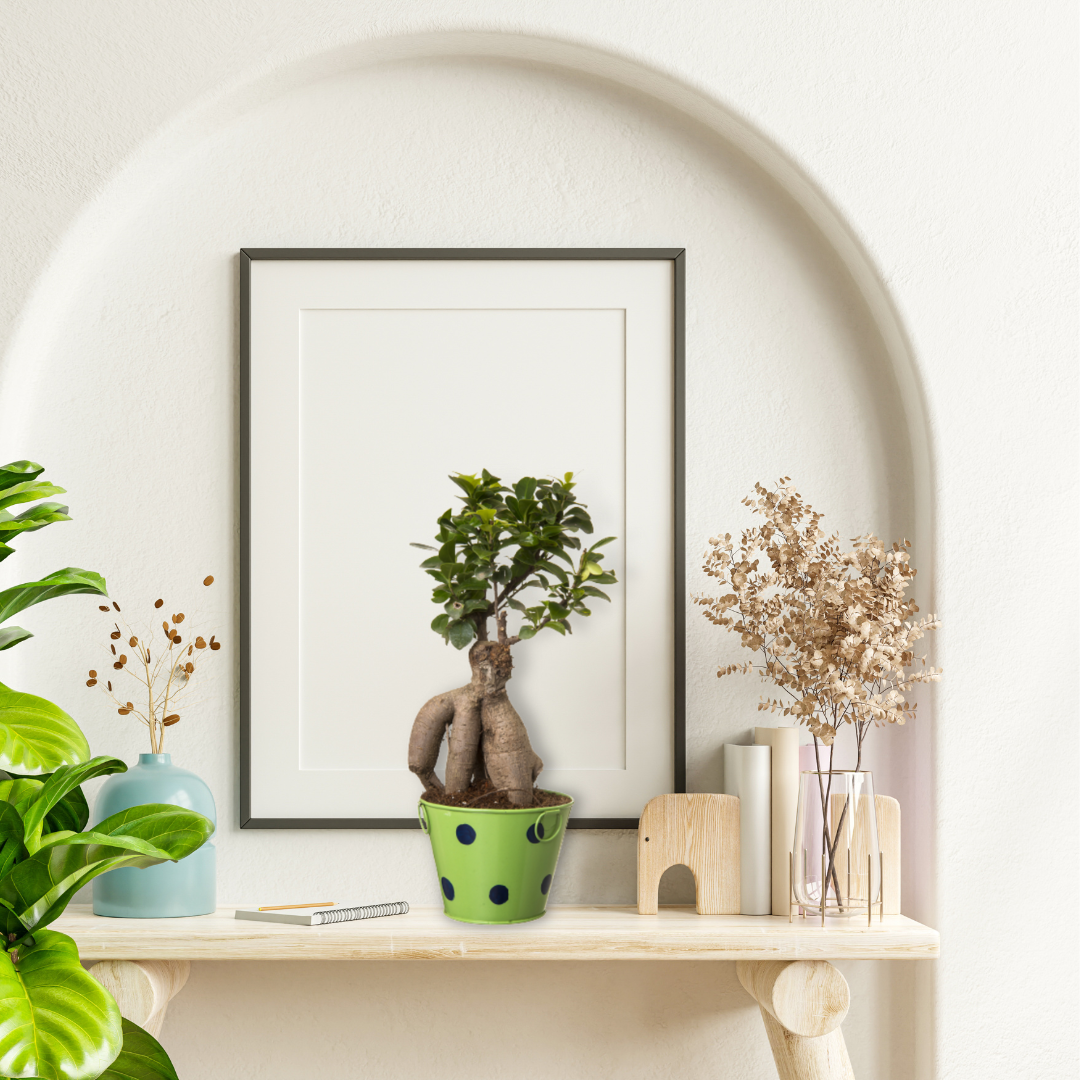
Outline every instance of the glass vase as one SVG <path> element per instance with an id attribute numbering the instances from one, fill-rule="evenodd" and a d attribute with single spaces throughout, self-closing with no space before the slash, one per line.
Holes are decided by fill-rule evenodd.
<path id="1" fill-rule="evenodd" d="M 881 872 L 873 780 L 871 772 L 834 770 L 827 772 L 805 771 L 801 773 L 794 846 L 793 888 L 795 902 L 809 915 L 821 914 L 825 917 L 866 917 L 870 908 L 877 909 L 880 900 Z"/>

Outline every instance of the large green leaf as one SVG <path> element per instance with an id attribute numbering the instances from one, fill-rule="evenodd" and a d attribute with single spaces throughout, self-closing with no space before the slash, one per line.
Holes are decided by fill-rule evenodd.
<path id="1" fill-rule="evenodd" d="M 24 459 L 0 466 L 0 491 L 9 488 L 14 485 L 36 479 L 44 470 L 43 466 L 34 462 Z"/>
<path id="2" fill-rule="evenodd" d="M 67 794 L 89 780 L 104 775 L 127 771 L 126 763 L 117 758 L 103 755 L 94 757 L 88 762 L 59 768 L 46 780 L 40 792 L 27 806 L 23 813 L 25 831 L 24 841 L 30 854 L 37 850 L 46 817 Z"/>
<path id="3" fill-rule="evenodd" d="M 21 482 L 6 486 L 0 493 L 0 510 L 12 505 L 44 499 L 52 495 L 65 493 L 65 489 L 52 484 L 46 481 L 30 480 L 25 480 Z"/>
<path id="4" fill-rule="evenodd" d="M 99 1080 L 179 1080 L 167 1054 L 154 1037 L 130 1020 L 124 1018 L 122 1022 L 123 1042 L 121 1052 L 105 1072 L 101 1074 Z"/>
<path id="5" fill-rule="evenodd" d="M 48 833 L 63 830 L 80 833 L 86 826 L 89 819 L 89 808 L 85 795 L 79 786 L 67 793 L 50 811 L 46 816 L 43 832 Z"/>
<path id="6" fill-rule="evenodd" d="M 10 648 L 17 644 L 34 636 L 32 633 L 20 627 L 15 626 L 3 628 L 0 632 L 0 651 Z"/>
<path id="7" fill-rule="evenodd" d="M 43 1080 L 91 1080 L 100 1076 L 120 1053 L 123 1034 L 120 1014 L 114 999 L 81 966 L 76 944 L 69 936 L 45 929 L 35 934 L 35 944 L 20 947 L 16 962 L 12 953 L 0 952 L 0 1075 L 11 1078 L 39 1078 Z"/>
<path id="8" fill-rule="evenodd" d="M 23 841 L 23 827 L 21 815 L 12 803 L 0 800 L 0 880 L 6 875 L 15 861 L 27 855 Z"/>
<path id="9" fill-rule="evenodd" d="M 63 765 L 76 764 L 89 760 L 90 755 L 88 743 L 75 721 L 59 707 L 44 699 L 17 691 L 0 684 L 0 769 L 14 773 L 34 775 L 52 772 Z"/>
<path id="10" fill-rule="evenodd" d="M 59 596 L 78 594 L 91 594 L 107 596 L 105 579 L 97 573 L 72 567 L 68 567 L 54 572 L 37 581 L 20 584 L 0 592 L 0 623 L 4 622 L 15 614 L 31 606 Z"/>
<path id="11" fill-rule="evenodd" d="M 211 821 L 202 815 L 170 804 L 148 804 L 134 807 L 107 818 L 88 833 L 74 834 L 58 832 L 42 838 L 40 849 L 26 859 L 15 864 L 0 884 L 0 926 L 6 934 L 18 930 L 22 924 L 33 930 L 57 919 L 76 892 L 100 874 L 122 866 L 145 867 L 186 857 L 201 846 L 215 830 Z"/>
<path id="12" fill-rule="evenodd" d="M 80 786 L 69 791 L 54 805 L 45 818 L 43 833 L 48 833 L 60 830 L 79 832 L 84 829 L 89 820 L 89 806 Z M 31 781 L 39 789 L 49 778 L 50 774 L 44 774 L 37 777 L 25 777 L 9 772 L 10 777 Z M 23 801 L 27 802 L 35 796 L 29 794 Z M 9 798 L 10 796 L 0 795 L 0 797 Z M 0 791 L 8 790 L 0 787 Z"/>
<path id="13" fill-rule="evenodd" d="M 13 804 L 21 814 L 33 799 L 37 797 L 44 785 L 44 778 L 24 777 L 0 781 L 0 798 Z"/>

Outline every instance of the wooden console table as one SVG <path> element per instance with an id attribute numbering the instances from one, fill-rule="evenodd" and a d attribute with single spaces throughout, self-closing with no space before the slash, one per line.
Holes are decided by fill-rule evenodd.
<path id="1" fill-rule="evenodd" d="M 53 926 L 77 940 L 83 960 L 99 962 L 90 970 L 116 997 L 124 1015 L 158 1034 L 169 999 L 185 984 L 190 960 L 735 960 L 741 984 L 759 1004 L 781 1080 L 850 1080 L 853 1076 L 840 1027 L 850 1003 L 847 982 L 829 961 L 839 959 L 933 959 L 940 953 L 938 932 L 897 914 L 873 922 L 829 920 L 825 927 L 808 918 L 699 915 L 689 908 L 662 908 L 656 915 L 639 915 L 634 907 L 554 906 L 540 921 L 512 926 L 475 926 L 453 922 L 438 909 L 414 909 L 406 915 L 317 927 L 296 926 L 235 920 L 232 907 L 221 908 L 213 915 L 184 919 L 130 920 L 95 917 L 87 907 L 72 906 Z"/>

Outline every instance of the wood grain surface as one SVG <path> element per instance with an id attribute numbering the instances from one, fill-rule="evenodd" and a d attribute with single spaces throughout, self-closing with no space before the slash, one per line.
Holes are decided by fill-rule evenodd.
<path id="1" fill-rule="evenodd" d="M 89 906 L 72 906 L 53 926 L 76 939 L 83 959 L 267 960 L 396 959 L 431 960 L 665 960 L 918 959 L 938 956 L 938 932 L 901 916 L 888 916 L 869 927 L 857 920 L 829 920 L 825 928 L 809 919 L 788 920 L 778 916 L 698 915 L 689 907 L 662 908 L 657 915 L 639 915 L 635 906 L 553 906 L 545 917 L 530 923 L 504 926 L 478 926 L 454 922 L 436 908 L 415 908 L 405 915 L 312 927 L 235 920 L 233 907 L 220 907 L 215 914 L 188 918 L 132 920 L 93 916 Z"/>
<path id="2" fill-rule="evenodd" d="M 696 907 L 698 914 L 738 914 L 740 909 L 740 800 L 732 795 L 699 793 L 695 794 L 666 794 L 653 798 L 644 808 L 638 826 L 638 911 L 642 914 L 657 914 L 659 882 L 664 872 L 674 865 L 686 865 L 694 875 Z"/>

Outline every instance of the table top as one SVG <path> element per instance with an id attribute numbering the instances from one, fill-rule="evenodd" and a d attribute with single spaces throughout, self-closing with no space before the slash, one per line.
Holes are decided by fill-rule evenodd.
<path id="1" fill-rule="evenodd" d="M 900 915 L 888 915 L 868 927 L 864 919 L 828 919 L 825 926 L 809 918 L 699 915 L 690 907 L 664 907 L 655 915 L 641 915 L 631 906 L 552 906 L 545 917 L 529 923 L 497 926 L 470 925 L 453 921 L 436 908 L 414 908 L 405 915 L 313 927 L 234 919 L 235 907 L 221 907 L 212 915 L 169 919 L 118 919 L 94 916 L 89 906 L 72 905 L 51 927 L 75 938 L 83 959 L 294 960 L 463 960 L 674 960 L 929 959 L 939 956 L 938 932 Z"/>

